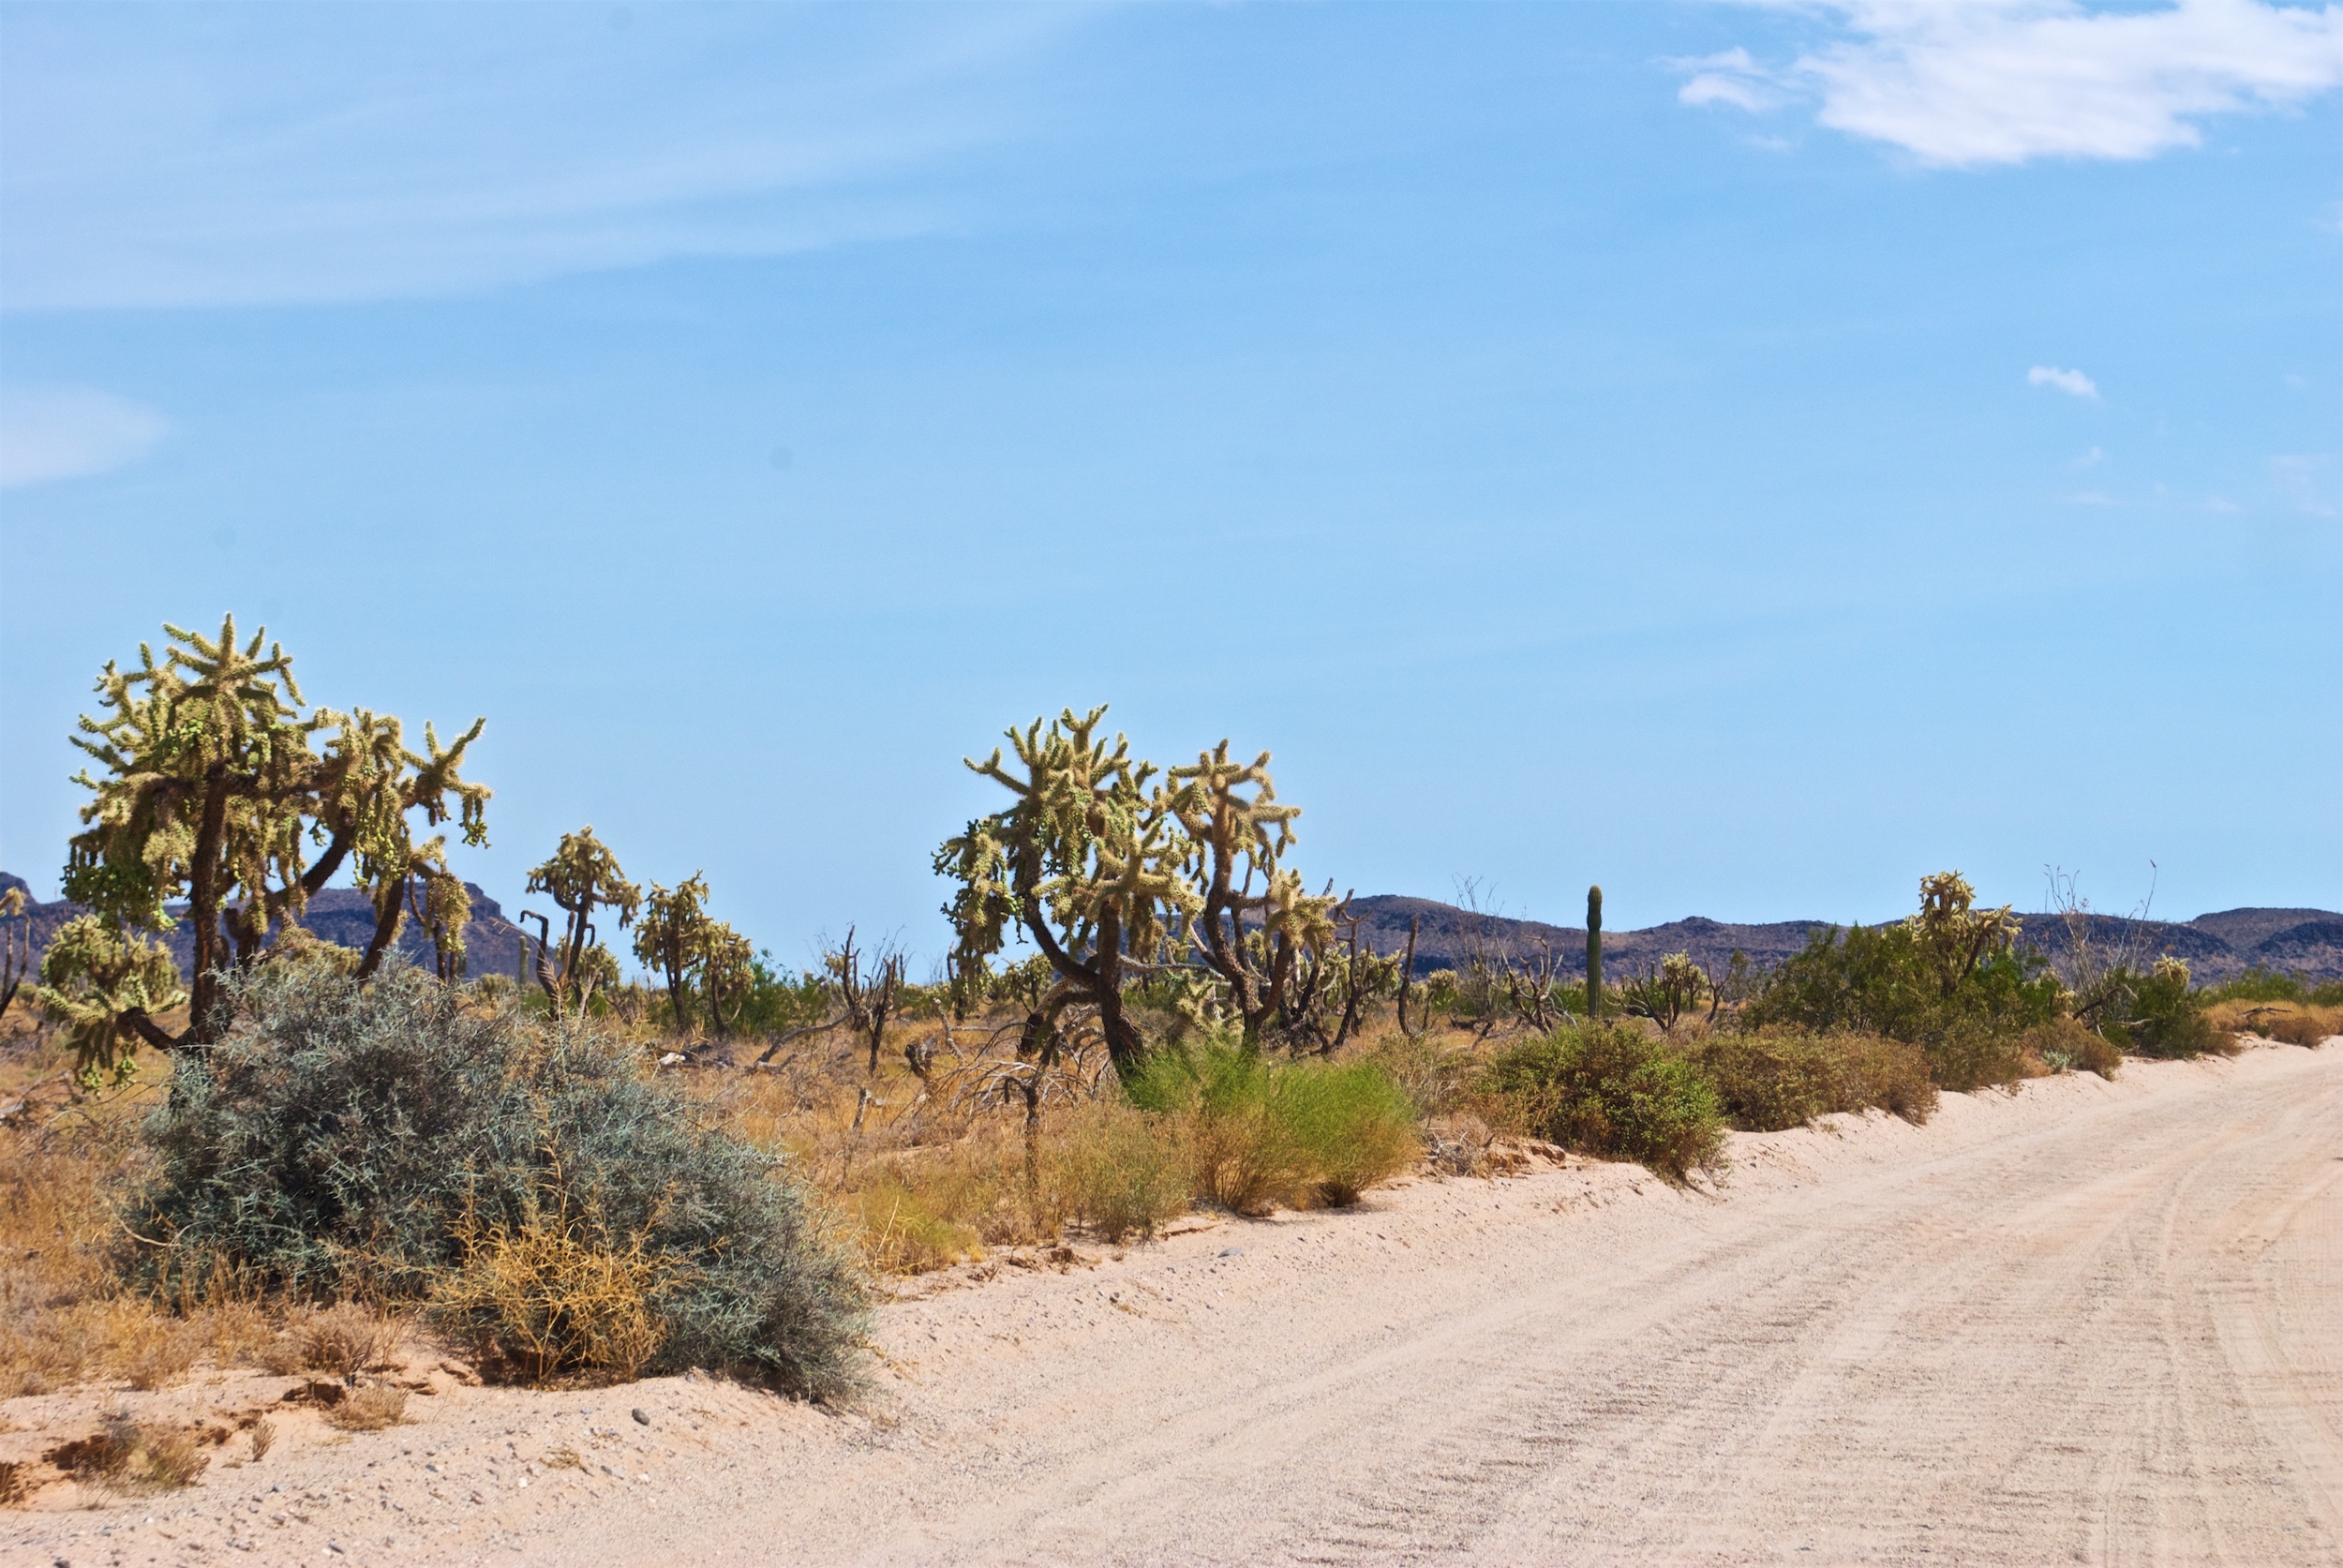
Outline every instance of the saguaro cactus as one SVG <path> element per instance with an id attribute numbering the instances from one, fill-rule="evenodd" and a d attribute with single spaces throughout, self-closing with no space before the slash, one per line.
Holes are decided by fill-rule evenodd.
<path id="1" fill-rule="evenodd" d="M 1586 1015 L 1590 1022 L 1600 1017 L 1603 992 L 1601 934 L 1603 893 L 1599 884 L 1589 888 L 1587 908 L 1587 952 Z"/>

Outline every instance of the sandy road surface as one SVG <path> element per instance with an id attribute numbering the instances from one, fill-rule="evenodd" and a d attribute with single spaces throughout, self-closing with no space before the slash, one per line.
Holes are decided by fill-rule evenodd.
<path id="1" fill-rule="evenodd" d="M 2008 1096 L 1952 1097 L 1927 1128 L 1877 1119 L 1736 1140 L 1737 1168 L 1720 1197 L 1674 1192 L 1629 1167 L 1574 1167 L 1509 1181 L 1414 1182 L 1355 1212 L 1216 1225 L 1095 1265 L 948 1284 L 883 1312 L 885 1367 L 863 1411 L 832 1416 L 698 1380 L 572 1396 L 455 1389 L 419 1405 L 417 1425 L 226 1472 L 171 1502 L 0 1517 L 0 1556 L 82 1562 L 1252 1561 L 2343 1563 L 2343 1050 L 2259 1049 L 2233 1062 L 2128 1066 L 2118 1083 L 2066 1076 Z M 585 1470 L 536 1467 L 559 1444 L 583 1455 Z"/>

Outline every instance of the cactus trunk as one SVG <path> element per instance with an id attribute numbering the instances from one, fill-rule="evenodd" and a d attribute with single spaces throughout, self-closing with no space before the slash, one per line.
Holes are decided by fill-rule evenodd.
<path id="1" fill-rule="evenodd" d="M 1586 1011 L 1590 1022 L 1600 1017 L 1602 995 L 1602 954 L 1601 934 L 1603 892 L 1598 885 L 1590 887 L 1588 897 Z"/>

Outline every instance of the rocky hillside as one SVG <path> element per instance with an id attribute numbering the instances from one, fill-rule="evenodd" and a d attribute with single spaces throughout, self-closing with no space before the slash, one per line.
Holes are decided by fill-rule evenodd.
<path id="1" fill-rule="evenodd" d="M 468 974 L 475 978 L 487 973 L 515 974 L 522 961 L 524 933 L 502 916 L 499 903 L 475 885 L 467 883 L 473 912 L 466 926 Z M 371 941 L 375 916 L 366 895 L 355 889 L 329 889 L 310 900 L 301 923 L 317 936 L 361 950 Z M 82 911 L 79 905 L 61 900 L 29 903 L 26 914 L 0 924 L 0 933 L 28 931 L 35 964 L 57 928 Z M 420 967 L 430 968 L 434 961 L 429 938 L 418 923 L 408 921 L 395 946 L 401 953 Z M 193 936 L 184 923 L 164 935 L 185 972 L 191 973 Z M 0 893 L 11 888 L 30 892 L 22 877 L 0 872 Z"/>
<path id="2" fill-rule="evenodd" d="M 2137 921 L 2094 916 L 2090 933 L 2093 942 L 2111 947 L 2128 939 L 2143 963 L 2166 953 L 2186 960 L 2200 984 L 2217 984 L 2257 965 L 2319 981 L 2343 980 L 2343 913 L 2315 909 L 2243 908 L 2201 916 L 2188 922 Z M 1352 901 L 1364 944 L 1383 954 L 1405 952 L 1411 918 L 1417 922 L 1416 971 L 1465 968 L 1477 951 L 1490 961 L 1535 957 L 1548 945 L 1563 971 L 1584 975 L 1585 929 L 1486 916 L 1435 901 L 1381 894 Z M 1712 973 L 1721 973 L 1738 948 L 1759 969 L 1774 966 L 1796 952 L 1829 922 L 1804 920 L 1754 924 L 1730 924 L 1695 917 L 1639 930 L 1604 931 L 1605 975 L 1614 978 L 1682 950 Z M 2052 916 L 2025 917 L 2025 940 L 2050 956 L 2062 952 L 2071 938 L 2067 925 Z"/>

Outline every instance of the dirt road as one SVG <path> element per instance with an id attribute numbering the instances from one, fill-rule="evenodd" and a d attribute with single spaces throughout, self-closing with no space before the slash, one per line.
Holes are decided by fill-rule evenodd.
<path id="1" fill-rule="evenodd" d="M 1925 1129 L 1879 1119 L 1736 1140 L 1737 1167 L 1719 1196 L 1679 1193 L 1628 1167 L 1574 1167 L 1509 1181 L 1413 1182 L 1352 1213 L 1219 1224 L 1091 1265 L 951 1285 L 884 1311 L 885 1368 L 863 1412 L 828 1416 L 705 1381 L 676 1380 L 589 1396 L 452 1389 L 406 1427 L 288 1462 L 313 1511 L 262 1530 L 261 1467 L 214 1475 L 184 1503 L 105 1511 L 125 1528 L 97 1541 L 91 1513 L 16 1519 L 0 1536 L 81 1561 L 224 1561 L 199 1548 L 222 1519 L 257 1561 L 602 1563 L 1435 1561 L 1605 1563 L 2343 1563 L 2343 1049 L 2261 1048 L 2231 1063 L 2129 1065 L 2117 1083 L 2067 1076 L 2007 1096 L 1952 1097 Z M 560 1443 L 589 1458 L 584 1471 L 527 1467 Z"/>

